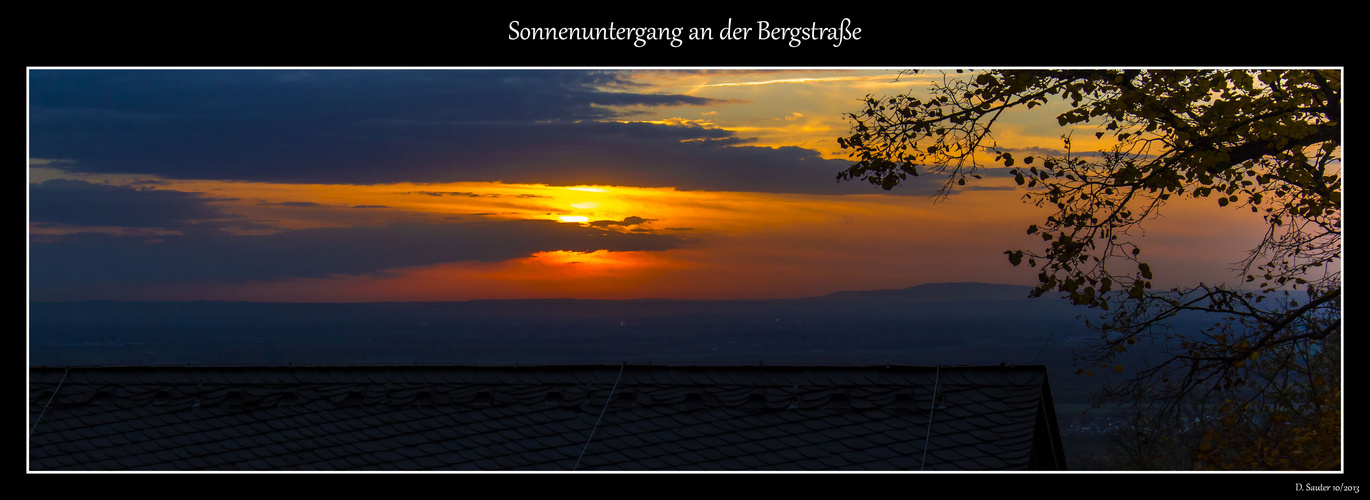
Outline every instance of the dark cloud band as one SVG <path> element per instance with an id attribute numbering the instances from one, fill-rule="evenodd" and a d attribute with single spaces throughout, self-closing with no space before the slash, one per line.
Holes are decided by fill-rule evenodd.
<path id="1" fill-rule="evenodd" d="M 96 184 L 80 181 L 56 179 L 29 187 L 30 220 L 36 222 L 91 226 L 156 227 L 174 228 L 186 225 L 193 221 L 226 217 L 218 209 L 207 204 L 211 200 L 200 197 L 200 193 Z"/>
<path id="2" fill-rule="evenodd" d="M 693 96 L 637 92 L 627 73 L 590 71 L 284 71 L 35 70 L 30 72 L 30 154 L 35 158 L 65 159 L 58 168 L 95 173 L 142 173 L 182 179 L 227 179 L 271 182 L 365 184 L 412 182 L 494 181 L 564 185 L 609 184 L 686 189 L 840 194 L 881 192 L 870 185 L 836 182 L 835 177 L 849 162 L 824 159 L 809 149 L 752 147 L 729 131 L 707 127 L 620 122 L 624 117 L 606 106 L 697 106 L 723 103 Z"/>
<path id="3" fill-rule="evenodd" d="M 155 238 L 121 237 L 87 233 L 65 236 L 53 242 L 31 244 L 30 270 L 31 292 L 35 300 L 60 300 L 64 290 L 182 282 L 234 282 L 377 274 L 396 268 L 465 261 L 493 262 L 523 257 L 542 251 L 662 251 L 688 244 L 688 240 L 673 235 L 629 234 L 549 221 L 500 221 L 462 224 L 400 224 L 370 227 L 304 229 L 261 236 L 235 236 L 222 233 L 201 233 Z"/>

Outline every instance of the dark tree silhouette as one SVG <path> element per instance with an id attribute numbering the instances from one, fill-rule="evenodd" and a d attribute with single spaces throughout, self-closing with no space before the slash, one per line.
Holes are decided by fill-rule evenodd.
<path id="1" fill-rule="evenodd" d="M 1336 70 L 1022 70 L 948 74 L 926 94 L 865 98 L 865 109 L 848 115 L 853 130 L 838 142 L 856 162 L 837 176 L 842 180 L 864 180 L 890 190 L 911 176 L 932 174 L 944 177 L 939 199 L 980 176 L 982 169 L 1004 167 L 1027 192 L 1024 200 L 1055 212 L 1026 231 L 1041 237 L 1045 248 L 1006 251 L 1010 263 L 1040 270 L 1034 296 L 1060 291 L 1072 301 L 1100 311 L 1089 324 L 1098 334 L 1093 350 L 1081 356 L 1095 366 L 1126 374 L 1123 381 L 1107 384 L 1101 394 L 1107 401 L 1133 401 L 1153 425 L 1172 425 L 1188 407 L 1219 408 L 1235 423 L 1235 412 L 1259 404 L 1274 416 L 1251 419 L 1254 423 L 1314 421 L 1340 409 L 1339 381 L 1290 378 L 1292 372 L 1310 372 L 1310 360 L 1336 347 L 1341 327 L 1341 72 Z M 1152 289 L 1153 273 L 1133 235 L 1167 203 L 1181 197 L 1209 199 L 1221 206 L 1248 211 L 1266 221 L 1262 240 L 1244 255 L 1233 255 L 1241 285 L 1197 283 L 1162 291 Z M 1113 137 L 1112 148 L 1097 155 L 1076 155 L 1066 134 L 1061 153 L 1020 157 L 996 145 L 992 130 L 1004 111 L 1033 108 L 1060 99 L 1070 106 L 1054 118 L 1059 126 L 1096 125 L 1096 138 Z M 1206 331 L 1177 331 L 1169 328 L 1172 317 L 1190 313 L 1213 313 L 1219 319 Z M 1167 352 L 1165 359 L 1135 366 L 1125 353 L 1138 342 L 1155 343 Z M 1248 462 L 1242 467 L 1337 467 L 1339 462 Z M 1194 451 L 1199 464 L 1210 466 L 1230 466 L 1217 455 Z M 1276 405 L 1269 400 L 1277 395 L 1292 399 Z M 1217 397 L 1235 404 L 1209 406 Z M 1327 452 L 1325 442 L 1312 451 Z"/>

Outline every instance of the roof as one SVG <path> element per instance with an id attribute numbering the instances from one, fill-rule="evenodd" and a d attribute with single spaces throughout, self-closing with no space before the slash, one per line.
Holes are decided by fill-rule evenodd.
<path id="1" fill-rule="evenodd" d="M 113 367 L 30 368 L 30 470 L 174 470 L 358 470 L 1015 470 L 1065 468 L 1045 370 L 1042 366 L 977 367 L 613 366 Z"/>

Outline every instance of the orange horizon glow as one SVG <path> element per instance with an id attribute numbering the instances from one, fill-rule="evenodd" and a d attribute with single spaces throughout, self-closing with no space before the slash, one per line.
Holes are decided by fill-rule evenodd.
<path id="1" fill-rule="evenodd" d="M 1041 245 L 1040 239 L 1026 236 L 1024 229 L 1044 218 L 1046 211 L 1021 203 L 1018 191 L 968 190 L 936 205 L 926 197 L 878 195 L 801 195 L 688 191 L 620 186 L 583 188 L 485 183 L 365 186 L 274 186 L 271 199 L 260 195 L 233 207 L 263 218 L 289 211 L 314 212 L 276 219 L 285 225 L 318 227 L 348 222 L 329 218 L 348 211 L 335 206 L 283 207 L 278 200 L 298 200 L 308 192 L 317 200 L 349 199 L 392 204 L 396 214 L 372 214 L 370 223 L 410 220 L 449 220 L 513 219 L 554 220 L 588 226 L 599 220 L 622 223 L 631 216 L 644 219 L 637 224 L 599 226 L 602 230 L 683 235 L 699 243 L 690 247 L 661 251 L 609 252 L 545 251 L 502 262 L 459 262 L 390 270 L 383 274 L 204 285 L 194 284 L 150 286 L 124 293 L 129 300 L 151 300 L 171 295 L 183 300 L 237 300 L 297 302 L 361 302 L 557 298 L 606 299 L 653 298 L 693 299 L 800 298 L 847 290 L 902 288 L 925 283 L 952 281 L 1035 284 L 1035 270 L 1010 266 L 1002 251 Z M 1235 210 L 1218 210 L 1201 201 L 1173 202 L 1147 227 L 1159 235 L 1143 246 L 1159 277 L 1187 277 L 1206 272 L 1214 279 L 1232 279 L 1212 270 L 1230 268 L 1231 248 L 1249 246 L 1261 225 Z M 251 188 L 248 184 L 198 181 L 186 184 L 218 193 Z M 536 194 L 540 197 L 429 196 L 415 191 L 446 191 L 483 194 Z"/>

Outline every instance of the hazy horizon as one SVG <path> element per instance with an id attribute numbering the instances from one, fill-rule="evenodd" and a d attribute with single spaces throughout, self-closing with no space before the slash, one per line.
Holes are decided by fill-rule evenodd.
<path id="1" fill-rule="evenodd" d="M 919 284 L 902 288 L 887 288 L 864 290 L 842 290 L 815 296 L 798 297 L 750 299 L 746 298 L 726 299 L 702 298 L 704 299 L 646 297 L 619 299 L 606 299 L 563 297 L 546 297 L 526 299 L 519 298 L 507 299 L 477 299 L 438 301 L 303 302 L 295 301 L 269 301 L 195 300 L 122 300 L 100 299 L 78 300 L 34 300 L 29 302 L 38 303 L 92 302 L 241 302 L 271 304 L 276 303 L 311 304 L 331 304 L 400 303 L 459 303 L 489 301 L 526 302 L 545 301 L 592 301 L 621 302 L 644 301 L 798 301 L 839 297 L 850 297 L 854 298 L 874 294 L 895 294 L 911 292 L 925 292 L 919 300 L 936 299 L 939 295 L 925 295 L 945 291 L 947 286 L 975 287 L 974 292 L 984 291 L 984 287 L 993 287 L 998 294 L 979 299 L 967 299 L 963 294 L 971 290 L 955 289 L 949 290 L 959 293 L 952 297 L 956 300 L 1023 300 L 1032 299 L 1026 293 L 1031 290 L 1032 286 L 997 283 L 965 282 L 938 282 Z M 1023 295 L 1004 296 L 1005 290 L 1022 291 Z M 1050 296 L 1040 300 L 1054 300 Z"/>

